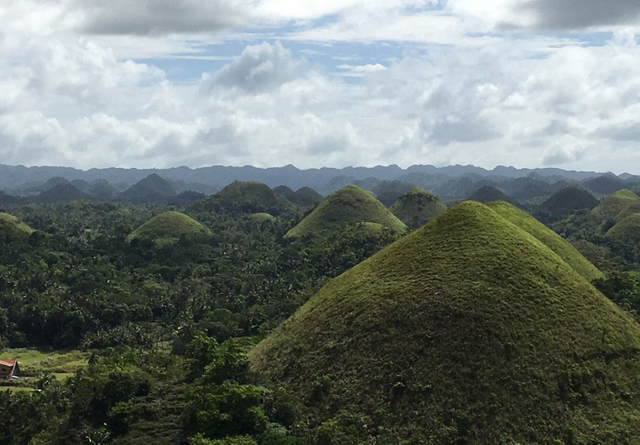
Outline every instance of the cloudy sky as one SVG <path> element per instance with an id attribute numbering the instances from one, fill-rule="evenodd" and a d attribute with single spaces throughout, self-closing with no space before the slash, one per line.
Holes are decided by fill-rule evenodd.
<path id="1" fill-rule="evenodd" d="M 352 165 L 473 164 L 489 168 L 506 165 L 640 173 L 640 48 L 636 34 L 640 28 L 640 0 L 327 0 L 2 0 L 0 4 L 0 164 L 59 165 L 78 167 L 154 167 L 224 165 L 282 166 L 290 163 L 302 168 Z"/>

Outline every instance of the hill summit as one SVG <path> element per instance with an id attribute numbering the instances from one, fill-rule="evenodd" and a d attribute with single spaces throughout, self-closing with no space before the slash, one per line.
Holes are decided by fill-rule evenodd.
<path id="1" fill-rule="evenodd" d="M 401 438 L 410 443 L 442 444 L 447 443 L 624 443 L 640 434 L 640 390 L 637 381 L 640 370 L 640 326 L 543 243 L 484 204 L 468 201 L 455 206 L 420 229 L 398 241 L 324 286 L 318 293 L 250 353 L 252 368 L 262 371 L 300 400 L 314 425 L 324 428 L 345 418 L 360 419 L 362 442 L 372 437 Z"/>
<path id="2" fill-rule="evenodd" d="M 420 227 L 435 217 L 444 212 L 448 208 L 435 196 L 418 187 L 414 187 L 406 193 L 400 196 L 391 208 L 392 213 L 398 217 L 403 222 L 412 229 Z"/>
<path id="3" fill-rule="evenodd" d="M 295 211 L 295 206 L 284 197 L 278 194 L 264 183 L 251 181 L 234 181 L 219 192 L 193 205 L 194 210 L 203 211 L 211 211 L 233 215 L 263 213 L 267 213 L 274 216 L 279 216 L 284 213 Z"/>
<path id="4" fill-rule="evenodd" d="M 636 209 L 640 213 L 640 197 L 630 190 L 624 189 L 615 192 L 605 198 L 592 210 L 592 214 L 596 217 L 599 222 L 611 221 L 618 222 L 623 218 L 630 215 L 628 211 L 630 207 L 635 209 L 631 213 L 635 213 Z"/>
<path id="5" fill-rule="evenodd" d="M 408 228 L 380 202 L 370 193 L 355 185 L 349 185 L 334 193 L 323 201 L 297 225 L 286 234 L 287 238 L 299 237 L 311 234 L 318 236 L 323 236 L 339 230 L 349 224 L 366 223 L 368 227 L 386 227 L 400 234 Z"/>
<path id="6" fill-rule="evenodd" d="M 599 202 L 591 193 L 581 187 L 573 186 L 569 186 L 557 191 L 541 204 L 539 210 L 553 218 L 558 218 L 563 217 L 574 211 L 587 209 L 590 210 L 597 206 Z"/>
<path id="7" fill-rule="evenodd" d="M 468 200 L 474 201 L 482 203 L 486 203 L 496 201 L 500 201 L 511 202 L 512 200 L 510 197 L 496 187 L 488 185 L 485 185 L 469 196 Z"/>
<path id="8" fill-rule="evenodd" d="M 157 215 L 148 221 L 133 232 L 127 237 L 127 241 L 140 240 L 148 240 L 154 242 L 157 246 L 169 243 L 177 242 L 183 236 L 193 239 L 205 238 L 211 235 L 210 230 L 197 221 L 186 215 L 179 212 L 170 211 Z"/>
<path id="9" fill-rule="evenodd" d="M 119 198 L 125 201 L 139 202 L 162 201 L 169 197 L 175 196 L 176 192 L 173 186 L 170 182 L 154 173 L 144 178 L 122 193 Z"/>
<path id="10" fill-rule="evenodd" d="M 70 183 L 61 183 L 56 185 L 55 185 L 31 199 L 37 202 L 50 203 L 70 202 L 84 200 L 91 200 L 92 197 L 82 192 Z"/>

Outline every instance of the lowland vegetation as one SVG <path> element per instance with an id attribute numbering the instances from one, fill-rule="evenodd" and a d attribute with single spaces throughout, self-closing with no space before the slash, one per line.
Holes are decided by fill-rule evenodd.
<path id="1" fill-rule="evenodd" d="M 335 176 L 320 187 L 269 186 L 255 181 L 231 181 L 213 190 L 211 184 L 170 180 L 154 173 L 135 184 L 53 177 L 43 183 L 22 185 L 22 196 L 0 193 L 0 360 L 18 359 L 21 378 L 0 380 L 0 442 L 13 445 L 42 444 L 328 445 L 339 444 L 640 444 L 640 197 L 633 192 L 633 178 L 547 178 L 542 175 L 508 179 L 466 177 L 442 178 L 415 171 L 395 179 Z"/>

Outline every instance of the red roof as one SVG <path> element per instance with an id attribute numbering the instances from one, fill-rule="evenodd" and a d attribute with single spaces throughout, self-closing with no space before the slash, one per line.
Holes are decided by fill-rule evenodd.
<path id="1" fill-rule="evenodd" d="M 13 367 L 17 362 L 17 360 L 13 359 L 0 359 L 0 365 L 8 366 L 9 367 Z"/>

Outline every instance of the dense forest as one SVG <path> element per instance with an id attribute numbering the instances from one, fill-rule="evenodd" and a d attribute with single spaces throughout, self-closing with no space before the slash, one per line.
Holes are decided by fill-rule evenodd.
<path id="1" fill-rule="evenodd" d="M 516 197 L 490 184 L 477 184 L 468 194 L 476 203 L 441 202 L 423 182 L 377 181 L 369 187 L 345 186 L 327 198 L 312 190 L 273 189 L 256 182 L 234 182 L 211 196 L 194 192 L 172 193 L 155 176 L 120 199 L 102 199 L 70 193 L 67 183 L 48 184 L 57 195 L 48 199 L 4 199 L 0 216 L 0 357 L 22 360 L 22 378 L 0 383 L 0 441 L 9 444 L 191 444 L 196 445 L 406 443 L 633 443 L 637 426 L 625 428 L 640 412 L 640 395 L 629 379 L 640 375 L 636 354 L 640 349 L 640 328 L 635 320 L 640 307 L 640 198 L 620 179 L 618 190 L 609 190 L 611 177 L 594 184 L 533 182 L 545 191 L 527 194 L 528 181 Z M 561 391 L 540 389 L 548 410 L 565 423 L 556 425 L 534 409 L 528 427 L 502 412 L 499 385 L 482 366 L 500 348 L 494 360 L 506 369 L 532 368 L 532 373 Z M 547 330 L 575 342 L 549 345 L 563 359 L 562 370 L 555 361 L 537 356 L 538 331 L 528 321 L 516 326 L 485 315 L 498 312 L 543 324 L 566 310 L 563 331 L 550 322 Z M 411 353 L 433 357 L 429 381 L 405 359 Z M 457 306 L 455 312 L 429 300 L 427 309 L 414 296 L 449 294 Z M 534 300 L 548 294 L 551 303 L 544 310 L 509 300 L 516 294 Z M 442 369 L 454 363 L 466 380 L 453 391 Z M 501 294 L 504 302 L 466 313 L 466 299 L 488 301 Z M 525 417 L 532 387 L 519 387 L 523 404 L 509 409 Z M 597 357 L 572 362 L 574 354 L 586 354 L 598 343 Z M 465 386 L 475 380 L 486 383 L 482 395 Z M 412 349 L 415 344 L 433 344 L 438 353 Z M 532 338 L 525 355 L 518 329 Z M 571 302 L 577 296 L 592 303 L 593 310 Z M 594 326 L 592 334 L 583 334 L 572 324 Z M 36 363 L 20 358 L 36 351 L 42 358 Z M 515 382 L 523 376 L 506 374 L 500 377 Z M 610 424 L 604 432 L 595 418 Z M 444 335 L 457 341 L 443 344 Z M 460 399 L 465 387 L 470 399 Z M 60 360 L 67 353 L 74 361 Z"/>

